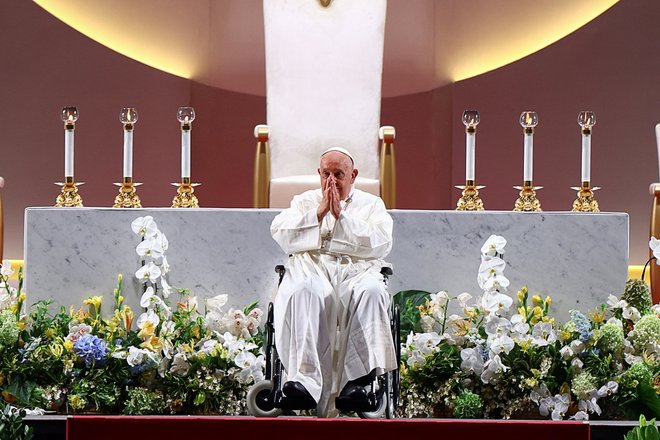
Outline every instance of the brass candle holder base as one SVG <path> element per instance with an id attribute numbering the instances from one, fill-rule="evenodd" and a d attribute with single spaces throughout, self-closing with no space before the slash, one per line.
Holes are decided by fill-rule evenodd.
<path id="1" fill-rule="evenodd" d="M 80 182 L 76 183 L 72 177 L 66 177 L 64 182 L 56 182 L 55 184 L 62 187 L 61 192 L 57 197 L 55 207 L 82 207 L 83 203 L 82 198 L 78 192 L 77 185 L 81 185 L 85 182 Z"/>
<path id="2" fill-rule="evenodd" d="M 178 187 L 176 196 L 174 198 L 172 204 L 172 208 L 199 208 L 198 200 L 194 193 L 194 187 L 201 185 L 198 183 L 191 183 L 189 178 L 183 178 L 181 183 L 173 183 L 171 184 Z"/>
<path id="3" fill-rule="evenodd" d="M 570 188 L 577 191 L 577 197 L 573 204 L 572 212 L 600 212 L 598 203 L 595 198 L 594 191 L 600 189 L 600 187 L 591 187 L 590 181 L 583 181 L 581 187 L 572 187 Z"/>
<path id="4" fill-rule="evenodd" d="M 541 189 L 544 187 L 537 187 L 533 186 L 532 181 L 524 181 L 523 186 L 514 186 L 514 189 L 520 190 L 519 196 L 514 205 L 513 211 L 518 212 L 542 212 L 540 201 L 536 198 L 536 191 Z"/>
<path id="5" fill-rule="evenodd" d="M 113 183 L 119 187 L 119 194 L 115 198 L 113 208 L 142 208 L 140 197 L 137 194 L 136 187 L 142 184 L 140 183 L 134 183 L 131 178 L 124 178 L 123 183 Z"/>
<path id="6" fill-rule="evenodd" d="M 458 211 L 480 211 L 484 210 L 483 202 L 479 195 L 479 190 L 485 188 L 485 186 L 477 186 L 473 180 L 466 180 L 466 186 L 456 186 L 456 188 L 463 190 L 460 198 L 458 199 L 456 209 Z"/>

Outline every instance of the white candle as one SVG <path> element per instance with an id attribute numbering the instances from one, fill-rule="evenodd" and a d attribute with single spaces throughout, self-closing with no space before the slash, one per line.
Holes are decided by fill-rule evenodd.
<path id="1" fill-rule="evenodd" d="M 133 130 L 125 127 L 124 130 L 123 158 L 123 176 L 126 177 L 132 178 L 133 164 Z"/>
<path id="2" fill-rule="evenodd" d="M 533 181 L 533 133 L 524 133 L 524 181 Z"/>
<path id="3" fill-rule="evenodd" d="M 476 131 L 466 131 L 466 169 L 465 173 L 466 175 L 465 179 L 475 181 L 475 141 Z"/>
<path id="4" fill-rule="evenodd" d="M 191 129 L 182 129 L 181 134 L 181 174 L 182 178 L 190 178 L 190 153 L 191 133 Z"/>
<path id="5" fill-rule="evenodd" d="M 581 180 L 583 182 L 591 182 L 590 176 L 591 144 L 591 133 L 585 133 L 583 129 L 582 134 L 582 145 Z"/>
<path id="6" fill-rule="evenodd" d="M 65 177 L 74 177 L 74 130 L 72 127 L 71 129 L 65 128 L 64 132 L 65 138 L 65 150 L 64 167 L 64 171 Z"/>

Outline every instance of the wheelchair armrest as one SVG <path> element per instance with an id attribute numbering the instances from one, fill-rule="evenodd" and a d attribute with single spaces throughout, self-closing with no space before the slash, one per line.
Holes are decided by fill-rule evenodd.
<path id="1" fill-rule="evenodd" d="M 275 266 L 275 272 L 280 275 L 283 275 L 286 271 L 285 266 L 283 265 L 279 265 Z"/>
<path id="2" fill-rule="evenodd" d="M 393 271 L 391 267 L 385 266 L 383 268 L 382 266 L 380 273 L 385 277 L 387 277 L 393 275 Z"/>

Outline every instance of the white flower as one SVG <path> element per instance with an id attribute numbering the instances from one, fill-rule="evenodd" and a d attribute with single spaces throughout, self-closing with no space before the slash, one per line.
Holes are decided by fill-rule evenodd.
<path id="1" fill-rule="evenodd" d="M 70 324 L 69 333 L 65 339 L 70 340 L 75 343 L 79 338 L 83 336 L 90 335 L 92 331 L 92 327 L 83 323 L 78 325 L 76 321 L 72 321 Z"/>
<path id="2" fill-rule="evenodd" d="M 179 352 L 174 355 L 171 366 L 169 372 L 176 375 L 182 376 L 187 374 L 190 367 L 190 365 L 186 357 L 185 353 Z"/>
<path id="3" fill-rule="evenodd" d="M 515 344 L 512 338 L 505 335 L 501 335 L 491 340 L 490 344 L 490 348 L 491 352 L 497 355 L 503 352 L 507 354 L 512 350 Z"/>
<path id="4" fill-rule="evenodd" d="M 142 257 L 147 257 L 155 259 L 161 258 L 164 251 L 159 241 L 155 237 L 151 237 L 140 242 L 136 248 L 137 254 Z"/>
<path id="5" fill-rule="evenodd" d="M 507 295 L 495 292 L 497 293 L 485 293 L 482 297 L 482 308 L 486 311 L 490 313 L 498 313 L 506 311 L 510 308 L 513 303 L 512 298 Z"/>
<path id="6" fill-rule="evenodd" d="M 571 367 L 574 371 L 576 373 L 580 372 L 582 369 L 584 364 L 583 363 L 578 357 L 575 357 L 571 362 Z"/>
<path id="7" fill-rule="evenodd" d="M 143 217 L 139 217 L 131 223 L 131 227 L 134 233 L 146 238 L 149 238 L 154 236 L 158 230 L 152 216 L 147 216 Z"/>
<path id="8" fill-rule="evenodd" d="M 624 318 L 632 320 L 634 322 L 638 321 L 641 317 L 641 315 L 639 311 L 633 306 L 628 306 L 623 309 L 623 316 Z"/>
<path id="9" fill-rule="evenodd" d="M 163 252 L 167 250 L 169 247 L 169 242 L 165 234 L 157 230 L 155 235 L 155 239 L 158 243 Z"/>
<path id="10" fill-rule="evenodd" d="M 552 344 L 556 341 L 556 336 L 553 328 L 551 323 L 547 322 L 540 322 L 535 324 L 532 331 L 532 344 L 540 347 L 545 346 Z"/>
<path id="11" fill-rule="evenodd" d="M 229 357 L 232 358 L 242 351 L 247 350 L 251 350 L 257 348 L 256 344 L 246 342 L 245 340 L 236 337 L 229 332 L 225 332 L 224 334 L 219 336 L 220 340 L 225 348 L 227 348 Z"/>
<path id="12" fill-rule="evenodd" d="M 481 287 L 484 291 L 489 292 L 502 292 L 506 291 L 509 284 L 509 279 L 502 275 L 493 275 L 486 280 Z"/>
<path id="13" fill-rule="evenodd" d="M 503 274 L 506 264 L 504 260 L 498 257 L 482 257 L 482 262 L 479 268 L 477 280 L 480 288 L 484 289 L 484 286 L 489 278 L 496 276 L 503 276 Z"/>
<path id="14" fill-rule="evenodd" d="M 263 369 L 265 366 L 265 360 L 263 355 L 256 356 L 252 353 L 248 351 L 243 351 L 234 358 L 234 363 L 242 369 L 238 377 L 239 382 L 242 383 L 258 382 L 264 379 Z"/>
<path id="15" fill-rule="evenodd" d="M 510 328 L 511 335 L 514 339 L 516 338 L 520 339 L 529 332 L 530 327 L 523 316 L 519 314 L 516 314 L 511 317 L 510 323 L 511 321 L 511 330 Z"/>
<path id="16" fill-rule="evenodd" d="M 161 276 L 160 281 L 160 282 L 162 289 L 162 294 L 164 298 L 168 298 L 172 291 L 172 288 L 167 281 L 164 276 Z"/>
<path id="17" fill-rule="evenodd" d="M 430 294 L 430 300 L 429 305 L 432 310 L 439 308 L 445 309 L 450 299 L 448 293 L 445 291 L 441 291 L 434 294 Z"/>
<path id="18" fill-rule="evenodd" d="M 492 384 L 496 384 L 498 380 L 501 373 L 506 371 L 510 368 L 501 363 L 501 359 L 498 355 L 494 355 L 490 360 L 486 361 L 484 370 L 481 375 L 482 382 L 486 384 L 490 383 Z"/>
<path id="19" fill-rule="evenodd" d="M 587 413 L 583 411 L 579 411 L 569 418 L 572 420 L 580 421 L 584 421 L 589 420 L 589 417 Z"/>
<path id="20" fill-rule="evenodd" d="M 487 335 L 491 336 L 495 336 L 507 334 L 508 331 L 511 326 L 511 323 L 508 319 L 494 315 L 489 315 L 486 320 L 485 330 Z"/>
<path id="21" fill-rule="evenodd" d="M 155 283 L 161 275 L 161 271 L 159 267 L 152 262 L 149 262 L 136 271 L 135 275 L 140 281 L 144 282 L 148 280 Z"/>
<path id="22" fill-rule="evenodd" d="M 143 329 L 148 323 L 155 328 L 157 327 L 160 322 L 160 317 L 152 310 L 143 313 L 139 316 L 137 321 L 137 325 L 139 329 Z"/>
<path id="23" fill-rule="evenodd" d="M 14 271 L 12 268 L 11 263 L 9 260 L 2 260 L 2 262 L 0 265 L 0 275 L 7 278 L 11 277 L 13 275 Z"/>
<path id="24" fill-rule="evenodd" d="M 460 355 L 462 360 L 461 365 L 461 369 L 465 372 L 473 371 L 477 375 L 481 375 L 484 369 L 484 361 L 481 350 L 477 348 L 466 348 L 460 351 Z"/>
<path id="25" fill-rule="evenodd" d="M 129 365 L 133 367 L 143 364 L 145 361 L 150 359 L 153 360 L 150 356 L 150 352 L 146 349 L 142 349 L 132 346 L 130 346 L 128 354 L 126 360 Z"/>
<path id="26" fill-rule="evenodd" d="M 155 306 L 162 304 L 162 299 L 155 294 L 153 287 L 149 286 L 145 291 L 141 298 L 140 302 L 140 306 L 144 308 L 151 309 Z"/>
<path id="27" fill-rule="evenodd" d="M 565 346 L 560 349 L 560 353 L 562 357 L 562 359 L 567 360 L 572 359 L 575 355 L 575 354 L 569 345 Z"/>
<path id="28" fill-rule="evenodd" d="M 462 292 L 464 293 L 459 294 L 457 298 L 457 300 L 461 308 L 465 308 L 467 306 L 467 302 L 471 300 L 473 296 L 466 292 Z"/>
<path id="29" fill-rule="evenodd" d="M 656 239 L 655 237 L 651 237 L 649 242 L 649 246 L 652 251 L 653 255 L 656 259 L 656 263 L 660 265 L 660 240 Z"/>
<path id="30" fill-rule="evenodd" d="M 599 416 L 601 413 L 601 409 L 597 402 L 597 397 L 591 397 L 591 395 L 589 399 L 579 400 L 578 405 L 578 409 L 585 412 L 590 413 L 597 413 Z M 593 390 L 594 393 L 597 393 L 597 390 Z M 588 394 L 592 394 L 590 391 Z"/>
<path id="31" fill-rule="evenodd" d="M 227 303 L 228 299 L 228 295 L 225 294 L 221 294 L 214 297 L 206 299 L 206 304 L 208 309 L 216 311 L 220 311 L 223 306 Z"/>
<path id="32" fill-rule="evenodd" d="M 609 294 L 607 304 L 613 309 L 621 309 L 626 307 L 628 303 L 624 300 L 619 300 L 616 296 Z"/>
<path id="33" fill-rule="evenodd" d="M 170 266 L 165 255 L 163 254 L 161 258 L 161 270 L 163 275 L 168 273 L 170 269 Z"/>
<path id="34" fill-rule="evenodd" d="M 496 254 L 503 254 L 507 242 L 504 237 L 495 235 L 491 235 L 486 241 L 482 247 L 480 252 L 484 255 L 493 256 Z"/>
<path id="35" fill-rule="evenodd" d="M 599 388 L 597 393 L 598 397 L 602 397 L 609 396 L 616 393 L 618 390 L 618 383 L 614 381 L 608 381 L 607 384 Z"/>
<path id="36" fill-rule="evenodd" d="M 412 350 L 407 353 L 407 357 L 406 364 L 411 367 L 414 368 L 422 367 L 425 364 L 426 358 L 423 354 L 418 351 L 420 350 Z"/>

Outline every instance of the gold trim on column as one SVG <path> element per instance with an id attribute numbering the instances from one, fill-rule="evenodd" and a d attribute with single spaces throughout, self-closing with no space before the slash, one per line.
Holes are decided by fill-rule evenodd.
<path id="1" fill-rule="evenodd" d="M 270 158 L 268 141 L 269 137 L 268 125 L 258 125 L 255 129 L 255 137 L 257 140 L 254 170 L 253 193 L 253 208 L 265 208 L 269 207 L 269 194 L 270 172 Z"/>
<path id="2" fill-rule="evenodd" d="M 380 187 L 381 197 L 388 209 L 394 209 L 396 206 L 396 178 L 395 155 L 394 145 L 395 137 L 395 131 L 394 127 L 382 127 L 382 141 L 380 155 Z"/>
<path id="3" fill-rule="evenodd" d="M 333 0 L 319 0 L 320 4 L 324 7 L 329 7 L 332 1 Z"/>
<path id="4" fill-rule="evenodd" d="M 655 183 L 650 186 L 650 192 L 654 197 L 651 214 L 650 223 L 650 236 L 658 238 L 660 235 L 660 183 Z M 654 260 L 649 264 L 650 274 L 650 285 L 653 302 L 656 305 L 660 300 L 660 267 Z M 653 252 L 649 249 L 649 255 L 651 259 L 653 256 Z"/>

